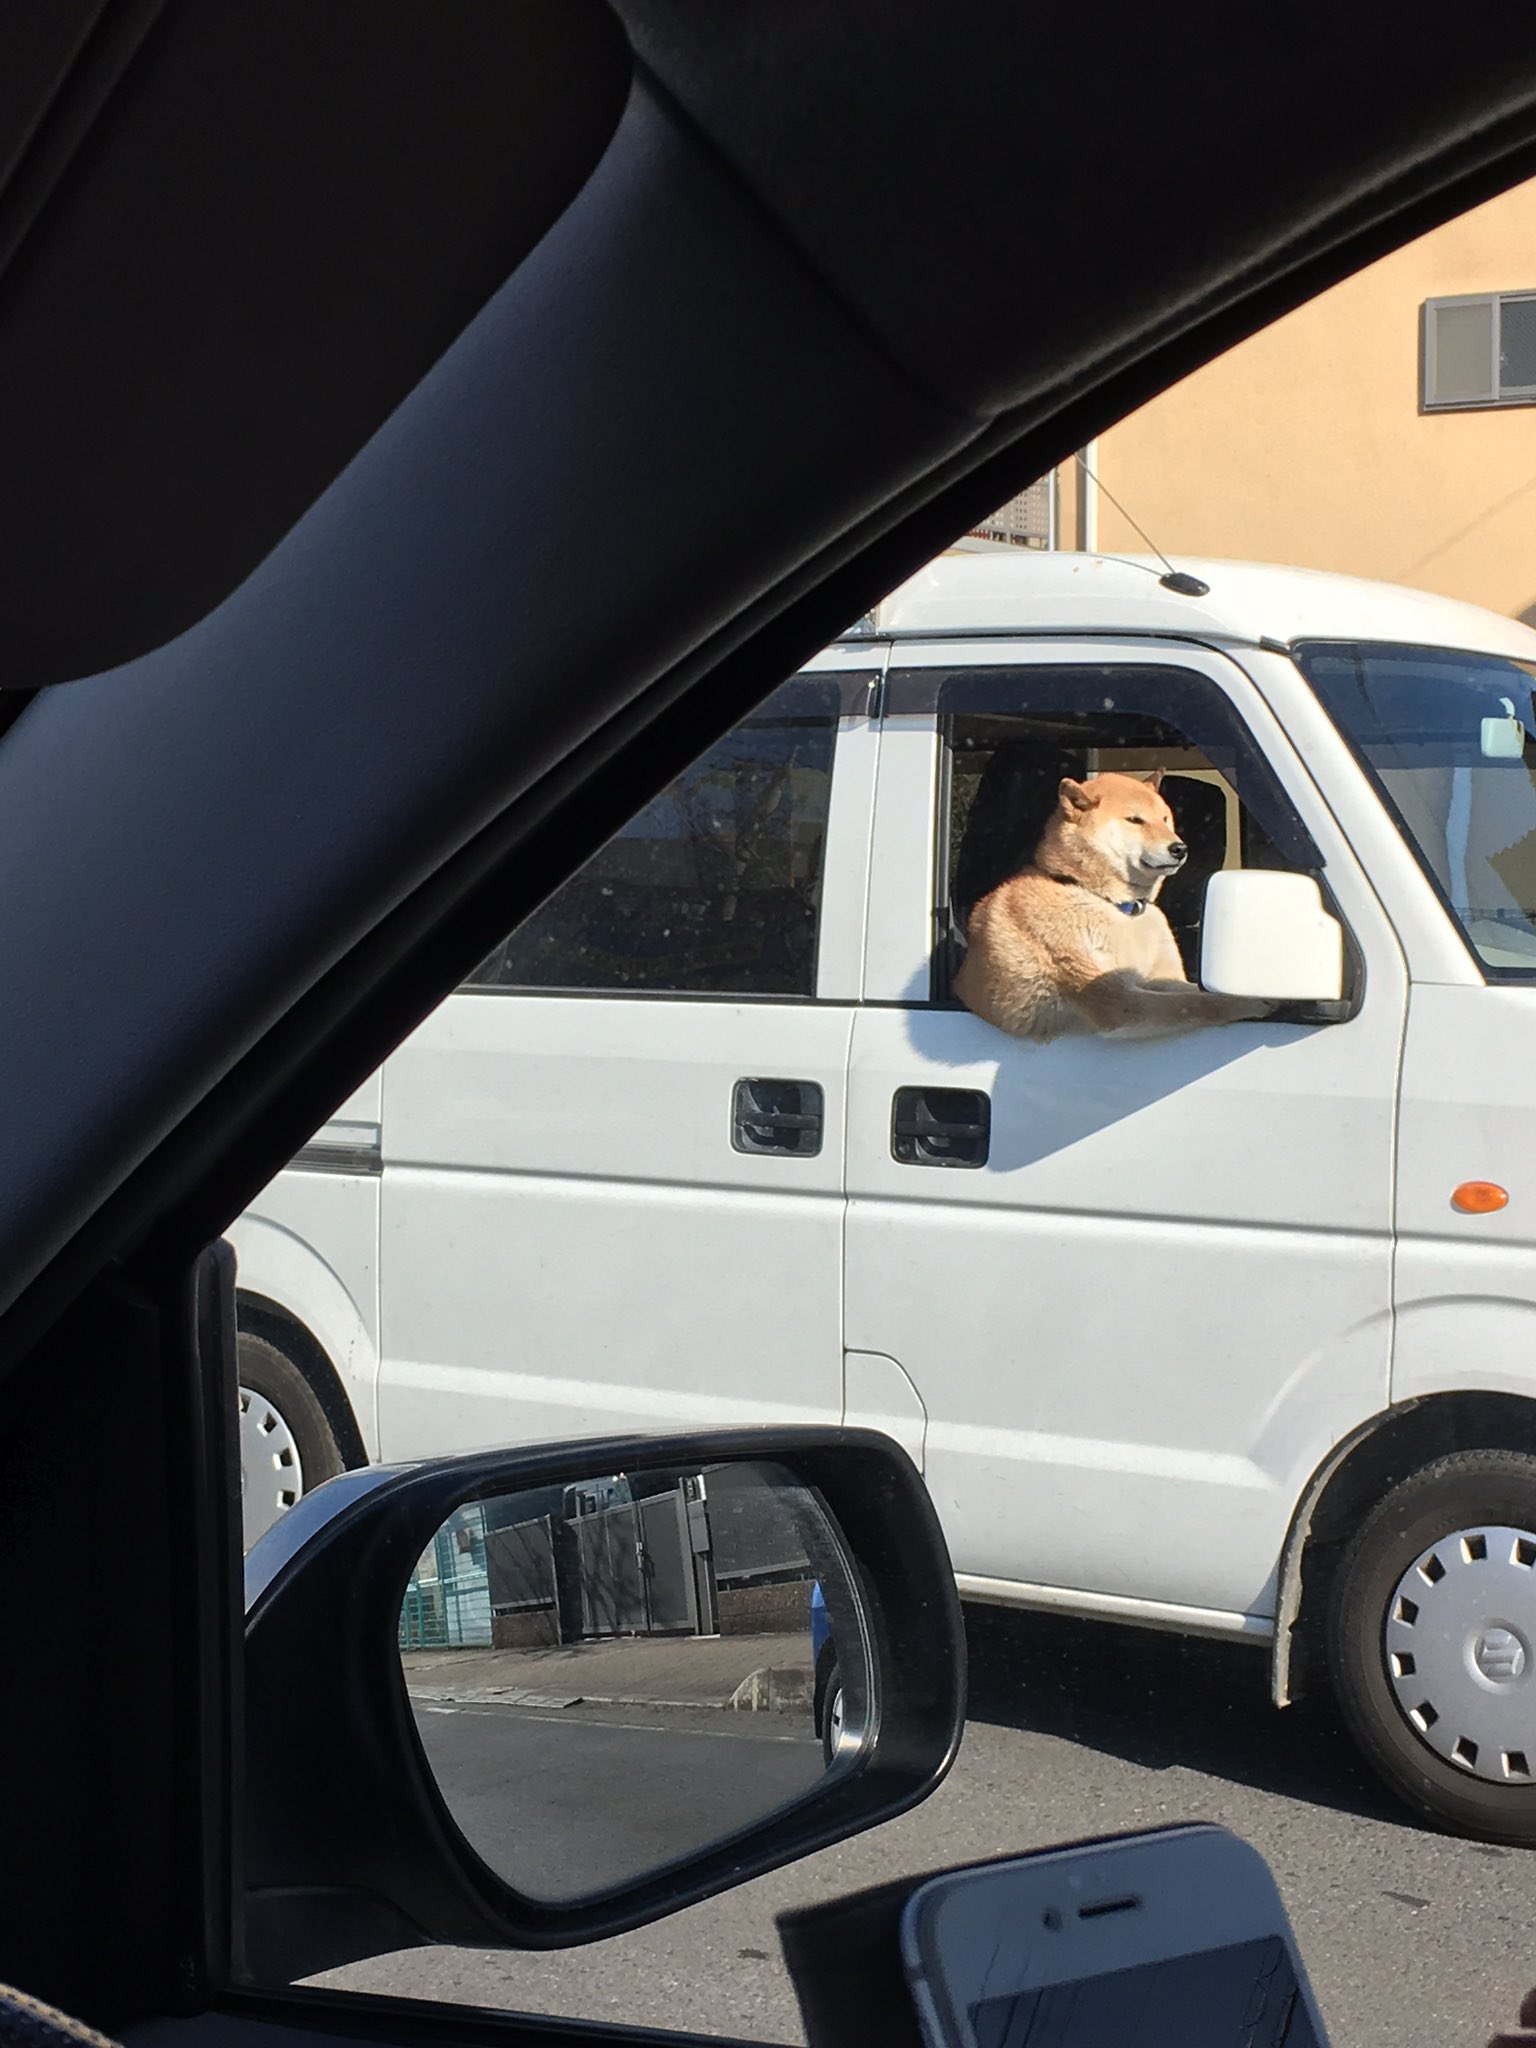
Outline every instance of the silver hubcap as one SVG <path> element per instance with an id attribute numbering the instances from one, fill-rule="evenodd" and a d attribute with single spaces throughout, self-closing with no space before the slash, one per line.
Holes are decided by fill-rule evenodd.
<path id="1" fill-rule="evenodd" d="M 830 1755 L 835 1758 L 842 1748 L 844 1733 L 844 1698 L 843 1689 L 839 1683 L 834 1689 L 828 1711 L 829 1742 L 828 1746 Z"/>
<path id="2" fill-rule="evenodd" d="M 1421 1739 L 1440 1757 L 1475 1778 L 1499 1784 L 1528 1785 L 1536 1781 L 1536 1692 L 1533 1686 L 1533 1647 L 1536 1643 L 1536 1534 L 1504 1526 L 1457 1531 L 1428 1550 L 1401 1576 L 1383 1629 L 1387 1672 L 1400 1709 Z"/>
<path id="3" fill-rule="evenodd" d="M 293 1432 L 277 1408 L 264 1396 L 241 1386 L 239 1393 L 241 1461 L 244 1540 L 247 1549 L 298 1500 L 303 1490 L 302 1466 Z"/>

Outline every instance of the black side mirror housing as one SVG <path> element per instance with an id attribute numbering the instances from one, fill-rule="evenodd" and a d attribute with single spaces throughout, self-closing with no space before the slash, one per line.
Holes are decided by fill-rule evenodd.
<path id="1" fill-rule="evenodd" d="M 899 1446 L 872 1431 L 808 1427 L 594 1440 L 345 1474 L 305 1497 L 250 1553 L 246 1565 L 244 1899 L 237 1916 L 237 1965 L 246 1982 L 273 1986 L 376 1953 L 431 1943 L 539 1949 L 599 1940 L 641 1925 L 883 1821 L 923 1800 L 941 1781 L 958 1751 L 965 1704 L 965 1635 L 948 1552 L 921 1477 Z M 594 1893 L 534 1897 L 508 1883 L 463 1833 L 427 1757 L 401 1665 L 402 1596 L 436 1532 L 468 1504 L 508 1495 L 551 1500 L 595 1474 L 708 1472 L 723 1487 L 735 1467 L 786 1474 L 795 1498 L 815 1503 L 856 1610 L 867 1679 L 855 1735 L 819 1783 L 730 1833 Z"/>

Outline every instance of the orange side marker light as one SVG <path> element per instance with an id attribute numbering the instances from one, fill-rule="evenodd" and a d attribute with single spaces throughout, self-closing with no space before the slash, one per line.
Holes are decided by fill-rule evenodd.
<path id="1" fill-rule="evenodd" d="M 1471 1215 L 1487 1215 L 1501 1210 L 1507 1206 L 1510 1198 L 1506 1189 L 1492 1182 L 1475 1180 L 1461 1183 L 1453 1192 L 1451 1199 L 1453 1207 L 1461 1213 Z"/>

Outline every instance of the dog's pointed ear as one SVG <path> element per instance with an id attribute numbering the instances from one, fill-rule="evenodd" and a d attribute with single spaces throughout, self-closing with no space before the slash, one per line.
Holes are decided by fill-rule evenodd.
<path id="1" fill-rule="evenodd" d="M 1059 800 L 1062 811 L 1070 817 L 1079 816 L 1097 807 L 1100 797 L 1086 785 L 1068 777 L 1063 778 L 1059 786 Z"/>
<path id="2" fill-rule="evenodd" d="M 1160 767 L 1153 770 L 1146 779 L 1149 786 L 1153 791 L 1160 792 L 1164 778 L 1164 770 Z"/>

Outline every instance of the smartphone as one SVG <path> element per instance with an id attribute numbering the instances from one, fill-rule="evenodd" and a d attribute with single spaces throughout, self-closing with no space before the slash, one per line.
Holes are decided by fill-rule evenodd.
<path id="1" fill-rule="evenodd" d="M 900 1931 L 903 1965 L 927 2048 L 1283 2048 L 1326 2048 L 1326 2036 L 1274 1880 L 1260 1854 L 1223 1828 L 1194 1825 L 1025 1856 L 928 1880 L 906 1901 Z"/>

